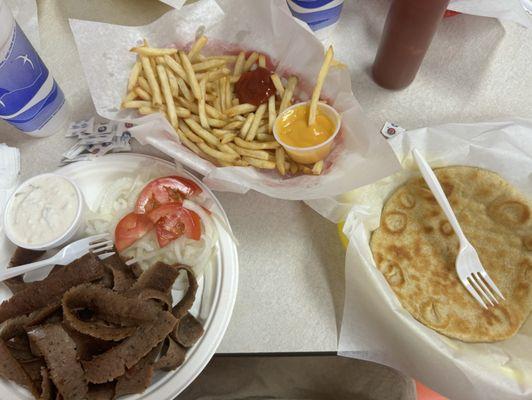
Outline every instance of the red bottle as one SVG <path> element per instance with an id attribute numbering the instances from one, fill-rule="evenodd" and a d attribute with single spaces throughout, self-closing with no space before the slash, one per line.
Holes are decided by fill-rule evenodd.
<path id="1" fill-rule="evenodd" d="M 387 17 L 378 51 L 372 69 L 373 78 L 377 84 L 385 88 L 394 90 L 406 88 L 414 79 L 417 73 L 450 0 L 393 0 Z"/>

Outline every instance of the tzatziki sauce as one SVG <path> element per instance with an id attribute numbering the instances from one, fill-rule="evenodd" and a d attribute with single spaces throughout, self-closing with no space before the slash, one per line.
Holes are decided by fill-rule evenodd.
<path id="1" fill-rule="evenodd" d="M 58 239 L 66 233 L 75 221 L 78 211 L 80 200 L 77 190 L 70 181 L 58 175 L 48 174 L 32 179 L 17 190 L 9 204 L 6 217 L 11 236 L 21 244 L 36 245 L 43 245 Z"/>

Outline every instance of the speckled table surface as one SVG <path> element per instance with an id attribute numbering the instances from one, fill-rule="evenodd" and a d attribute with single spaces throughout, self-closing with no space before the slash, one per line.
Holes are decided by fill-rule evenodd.
<path id="1" fill-rule="evenodd" d="M 303 203 L 277 200 L 253 192 L 245 195 L 217 193 L 227 213 L 235 234 L 239 238 L 240 278 L 238 295 L 232 319 L 218 352 L 230 353 L 315 352 L 336 351 L 344 294 L 344 252 L 336 233 L 336 226 L 321 217 Z M 340 23 L 330 39 L 335 45 L 337 57 L 350 66 L 354 91 L 362 106 L 378 125 L 387 120 L 395 121 L 409 129 L 448 122 L 476 122 L 509 116 L 532 117 L 532 32 L 513 24 L 480 17 L 458 16 L 445 20 L 427 56 L 422 70 L 413 85 L 401 92 L 389 92 L 375 85 L 367 73 L 375 52 L 386 11 L 388 0 L 353 0 L 346 3 Z M 170 9 L 156 0 L 109 0 L 91 1 L 69 0 L 38 0 L 38 7 L 42 54 L 64 91 L 72 110 L 72 120 L 81 119 L 95 113 L 68 22 L 68 18 L 86 19 L 128 25 L 138 25 L 150 22 Z M 0 126 L 0 141 L 20 148 L 22 156 L 22 178 L 57 168 L 62 153 L 73 144 L 60 133 L 45 139 L 37 140 L 25 137 L 3 122 Z M 161 156 L 155 149 L 135 146 L 134 151 Z"/>

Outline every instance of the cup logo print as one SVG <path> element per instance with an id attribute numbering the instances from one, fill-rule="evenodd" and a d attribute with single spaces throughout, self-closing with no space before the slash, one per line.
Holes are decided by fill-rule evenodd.
<path id="1" fill-rule="evenodd" d="M 5 119 L 22 131 L 30 132 L 40 129 L 60 109 L 64 102 L 64 96 L 57 84 L 41 59 L 18 25 L 15 24 L 7 53 L 0 62 L 0 118 Z"/>
<path id="2" fill-rule="evenodd" d="M 314 32 L 331 26 L 337 23 L 340 17 L 341 12 L 344 0 L 287 0 L 288 5 L 293 15 L 297 18 L 307 23 Z"/>

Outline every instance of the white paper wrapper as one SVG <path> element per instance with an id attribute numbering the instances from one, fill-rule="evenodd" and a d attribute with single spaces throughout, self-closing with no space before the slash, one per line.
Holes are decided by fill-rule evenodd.
<path id="1" fill-rule="evenodd" d="M 448 8 L 455 11 L 463 13 L 488 17 L 492 17 L 517 23 L 528 28 L 532 28 L 532 0 L 452 0 Z M 525 9 L 525 6 L 530 8 L 528 13 Z"/>
<path id="2" fill-rule="evenodd" d="M 350 240 L 346 258 L 346 294 L 339 346 L 340 355 L 376 361 L 396 368 L 428 385 L 443 395 L 454 400 L 477 400 L 532 399 L 532 317 L 528 320 L 513 338 L 501 342 L 468 344 L 439 334 L 416 321 L 401 305 L 374 263 L 369 245 L 370 232 L 378 227 L 383 203 L 394 189 L 416 173 L 410 152 L 413 146 L 421 151 L 433 167 L 456 165 L 472 165 L 495 171 L 527 195 L 532 195 L 532 120 L 516 120 L 494 123 L 470 124 L 452 124 L 412 131 L 390 140 L 406 170 L 374 184 L 352 192 L 349 197 L 353 205 L 345 223 L 344 232 Z"/>
<path id="3" fill-rule="evenodd" d="M 193 41 L 198 27 L 204 27 L 210 43 L 206 49 L 207 54 L 224 44 L 231 44 L 235 49 L 258 50 L 268 55 L 277 63 L 277 71 L 282 74 L 297 73 L 310 90 L 323 60 L 323 46 L 316 38 L 293 19 L 284 0 L 265 1 L 259 0 L 237 0 L 225 3 L 223 10 L 212 0 L 203 0 L 178 10 L 172 11 L 151 24 L 143 27 L 126 27 L 71 19 L 71 24 L 96 110 L 102 116 L 109 119 L 130 119 L 135 116 L 129 111 L 118 110 L 126 86 L 127 78 L 136 56 L 127 50 L 144 37 L 154 46 L 165 46 L 175 44 L 179 47 Z M 261 171 L 247 167 L 216 168 L 210 163 L 193 154 L 180 144 L 170 125 L 160 117 L 155 116 L 131 122 L 150 122 L 133 130 L 133 134 L 141 143 L 150 144 L 205 176 L 205 182 L 214 189 L 242 192 L 252 189 L 273 197 L 296 200 L 311 199 L 340 194 L 382 178 L 398 170 L 398 164 L 391 150 L 376 128 L 366 118 L 352 92 L 349 71 L 345 68 L 331 68 L 322 93 L 334 102 L 334 107 L 343 115 L 342 134 L 328 160 L 333 164 L 320 176 L 305 176 L 283 179 L 274 171 Z M 303 98 L 311 93 L 296 93 Z"/>

